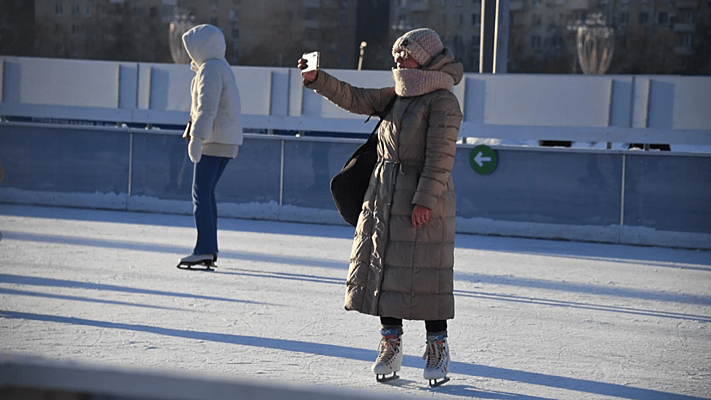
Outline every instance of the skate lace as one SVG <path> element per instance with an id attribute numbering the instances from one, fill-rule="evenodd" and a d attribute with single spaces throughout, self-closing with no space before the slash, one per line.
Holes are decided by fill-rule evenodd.
<path id="1" fill-rule="evenodd" d="M 427 364 L 426 367 L 437 367 L 441 364 L 444 357 L 445 350 L 444 349 L 444 341 L 428 340 L 425 352 L 422 358 L 423 360 L 427 360 Z"/>
<path id="2" fill-rule="evenodd" d="M 379 346 L 378 350 L 379 354 L 376 362 L 383 362 L 387 364 L 393 361 L 394 357 L 398 350 L 399 346 L 399 338 L 395 337 L 382 337 Z"/>

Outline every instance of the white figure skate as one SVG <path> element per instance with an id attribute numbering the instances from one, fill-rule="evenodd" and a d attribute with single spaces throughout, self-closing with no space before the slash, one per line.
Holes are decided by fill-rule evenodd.
<path id="1" fill-rule="evenodd" d="M 382 336 L 379 346 L 377 358 L 371 369 L 376 375 L 376 380 L 379 382 L 386 382 L 400 377 L 397 374 L 401 368 L 403 358 L 402 349 L 402 341 L 401 336 L 395 335 Z M 392 373 L 392 377 L 387 375 Z"/>
<path id="2" fill-rule="evenodd" d="M 442 334 L 436 335 L 432 335 L 428 334 L 427 339 L 427 347 L 422 359 L 427 360 L 423 375 L 424 379 L 428 379 L 430 387 L 437 387 L 451 380 L 446 376 L 449 371 L 450 356 L 449 355 L 449 349 L 446 336 Z"/>

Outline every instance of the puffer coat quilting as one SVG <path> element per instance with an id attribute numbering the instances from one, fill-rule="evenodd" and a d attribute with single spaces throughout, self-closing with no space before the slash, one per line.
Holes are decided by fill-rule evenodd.
<path id="1" fill-rule="evenodd" d="M 417 97 L 398 98 L 380 126 L 378 150 L 379 158 L 366 193 L 352 248 L 344 308 L 372 315 L 418 320 L 441 320 L 454 318 L 453 275 L 455 227 L 455 194 L 451 174 L 462 115 L 457 98 L 448 90 L 439 90 Z M 380 89 L 355 88 L 319 70 L 318 80 L 309 86 L 336 104 L 352 112 L 367 114 L 383 109 L 394 94 L 392 88 Z M 417 228 L 412 227 L 412 213 L 415 203 L 430 208 L 430 220 Z"/>

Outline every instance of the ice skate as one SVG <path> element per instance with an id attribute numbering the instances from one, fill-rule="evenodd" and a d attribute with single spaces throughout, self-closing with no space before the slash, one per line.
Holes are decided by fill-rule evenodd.
<path id="1" fill-rule="evenodd" d="M 427 360 L 423 375 L 424 379 L 428 379 L 430 387 L 437 387 L 451 380 L 446 376 L 449 371 L 449 362 L 450 364 L 449 349 L 446 334 L 427 334 L 427 347 L 422 359 Z"/>
<path id="2" fill-rule="evenodd" d="M 398 328 L 382 329 L 381 331 L 382 337 L 379 345 L 378 356 L 371 369 L 376 375 L 377 382 L 386 382 L 400 377 L 396 373 L 400 371 L 403 357 L 402 350 L 402 345 L 400 333 Z M 386 375 L 393 373 L 390 377 Z"/>
<path id="3" fill-rule="evenodd" d="M 182 258 L 176 268 L 182 269 L 191 270 L 212 270 L 217 267 L 214 263 L 217 259 L 217 256 L 212 254 L 193 254 Z"/>

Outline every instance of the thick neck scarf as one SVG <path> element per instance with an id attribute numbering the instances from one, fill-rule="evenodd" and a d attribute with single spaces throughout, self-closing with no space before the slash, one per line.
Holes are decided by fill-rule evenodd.
<path id="1" fill-rule="evenodd" d="M 395 88 L 396 94 L 402 97 L 411 97 L 418 96 L 442 89 L 452 91 L 454 84 L 454 79 L 450 74 L 440 71 L 430 71 L 419 69 L 400 69 L 394 68 L 393 73 L 395 84 Z"/>

